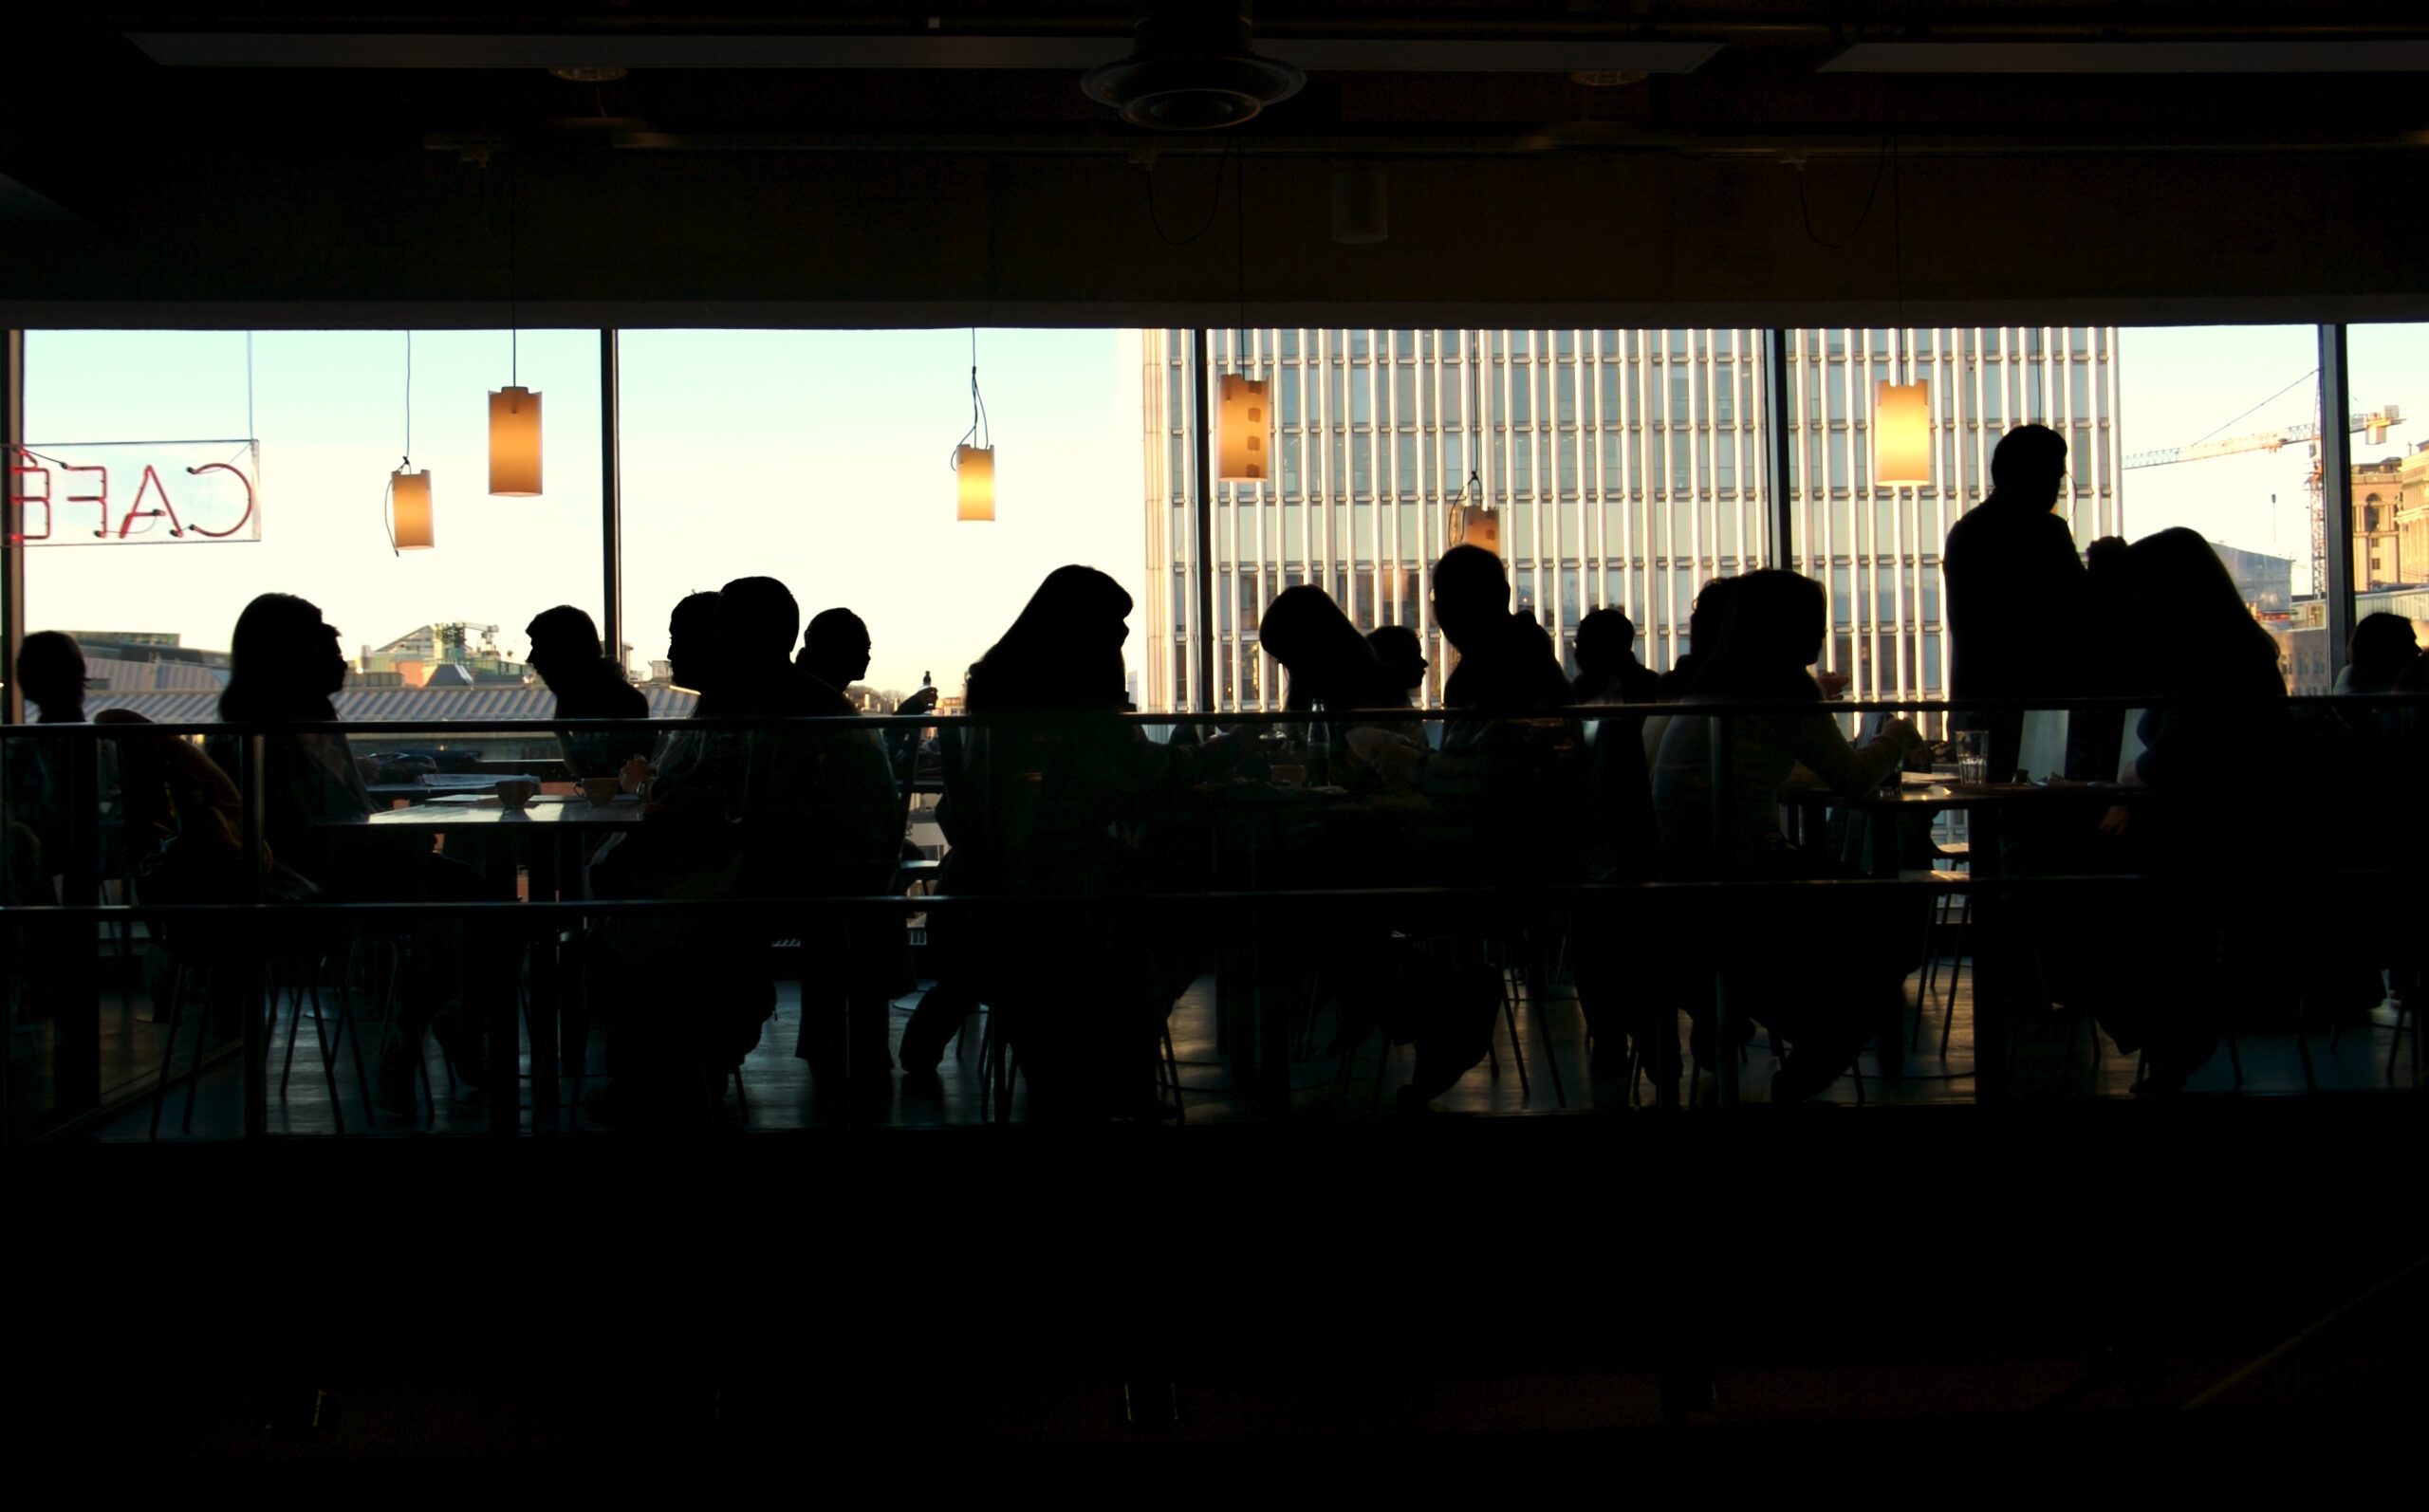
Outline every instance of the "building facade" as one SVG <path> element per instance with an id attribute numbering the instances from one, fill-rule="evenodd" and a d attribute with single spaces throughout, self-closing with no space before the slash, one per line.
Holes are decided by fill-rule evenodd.
<path id="1" fill-rule="evenodd" d="M 1141 342 L 1148 593 L 1140 642 L 1147 710 L 1198 712 L 1201 646 L 1213 646 L 1213 708 L 1221 710 L 1280 707 L 1280 669 L 1256 650 L 1261 609 L 1287 586 L 1323 585 L 1362 628 L 1407 623 L 1425 638 L 1431 703 L 1451 659 L 1426 609 L 1426 569 L 1460 535 L 1464 506 L 1489 508 L 1520 611 L 1536 616 L 1567 650 L 1585 612 L 1618 606 L 1637 622 L 1640 658 L 1660 670 L 1685 651 L 1689 607 L 1702 581 L 1774 564 L 1794 567 L 1828 587 L 1833 625 L 1824 665 L 1849 673 L 1856 696 L 1938 697 L 1946 683 L 1938 551 L 1951 521 L 1988 492 L 1991 447 L 2014 423 L 2046 422 L 2068 438 L 2071 474 L 2062 506 L 2080 542 L 2119 531 L 2116 333 L 2108 327 L 1913 330 L 1498 330 L 1253 329 L 1210 331 L 1207 372 L 1195 374 L 1193 331 L 1147 330 Z M 1274 457 L 1267 480 L 1211 489 L 1212 637 L 1198 626 L 1196 386 L 1233 372 L 1272 381 Z M 1875 380 L 1931 382 L 1934 483 L 1921 488 L 1872 485 L 1868 423 Z M 1783 393 L 1789 444 L 1773 456 L 1774 392 Z"/>

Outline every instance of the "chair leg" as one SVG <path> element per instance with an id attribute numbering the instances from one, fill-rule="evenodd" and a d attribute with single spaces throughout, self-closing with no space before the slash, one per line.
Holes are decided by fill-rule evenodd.
<path id="1" fill-rule="evenodd" d="M 282 1103 L 287 1096 L 302 1012 L 302 995 L 300 989 L 290 986 L 287 990 L 289 1001 L 288 1027 L 278 1092 Z M 281 988 L 275 978 L 275 970 L 273 967 L 269 1021 L 271 1031 L 276 1032 Z"/>
<path id="2" fill-rule="evenodd" d="M 202 1011 L 195 1026 L 195 1040 L 181 1117 L 180 1133 L 190 1134 L 192 1131 L 192 1120 L 205 1045 L 209 1035 L 211 1007 L 210 987 L 215 985 L 215 975 L 205 975 L 207 985 Z"/>
<path id="3" fill-rule="evenodd" d="M 322 1065 L 324 1083 L 329 1097 L 334 1133 L 341 1137 L 345 1132 L 342 1093 L 336 1074 L 336 1049 L 325 1023 L 318 983 L 318 968 L 316 965 L 307 986 Z"/>
<path id="4" fill-rule="evenodd" d="M 1958 979 L 1958 973 L 1965 960 L 1970 943 L 1970 924 L 1971 901 L 1969 894 L 1964 899 L 1957 918 L 1956 938 L 1949 962 L 1950 980 L 1948 989 L 1943 996 L 1944 1011 L 1939 1055 L 1942 1060 L 1946 1060 L 1953 1025 L 1954 1004 Z"/>
<path id="5" fill-rule="evenodd" d="M 1530 1007 L 1545 1052 L 1557 1108 L 1567 1109 L 1565 1086 L 1548 1011 L 1548 1003 L 1550 996 L 1548 986 L 1555 974 L 1554 970 L 1548 968 L 1544 976 L 1546 990 L 1542 997 L 1532 1002 Z"/>
<path id="6" fill-rule="evenodd" d="M 1179 1077 L 1177 1059 L 1167 1015 L 1161 1030 L 1162 1057 L 1162 1069 L 1172 1094 L 1177 1124 L 1186 1124 L 1186 1108 Z"/>
<path id="7" fill-rule="evenodd" d="M 176 1031 L 181 1019 L 185 995 L 184 986 L 185 969 L 172 958 L 170 962 L 171 980 L 169 1006 L 165 1021 L 164 1037 L 150 1121 L 148 1138 L 157 1141 L 173 1061 Z"/>
<path id="8" fill-rule="evenodd" d="M 337 1042 L 345 1047 L 351 1058 L 360 1095 L 362 1100 L 366 1132 L 377 1128 L 377 1114 L 364 1058 L 362 1052 L 362 1035 L 353 1019 L 350 971 L 353 952 L 349 950 L 347 959 L 341 963 L 338 977 Z"/>
<path id="9" fill-rule="evenodd" d="M 1532 1095 L 1521 1041 L 1516 1022 L 1513 996 L 1515 989 L 1506 979 L 1502 1004 L 1505 1024 L 1512 1051 L 1512 1058 L 1521 1085 L 1522 1103 Z"/>

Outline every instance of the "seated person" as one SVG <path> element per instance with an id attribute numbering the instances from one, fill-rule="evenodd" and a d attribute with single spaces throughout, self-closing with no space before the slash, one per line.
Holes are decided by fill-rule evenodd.
<path id="1" fill-rule="evenodd" d="M 356 829 L 372 810 L 360 765 L 343 733 L 271 733 L 264 744 L 262 824 L 269 857 L 308 880 L 315 892 L 355 901 L 494 900 L 496 893 L 467 868 L 433 853 L 428 837 Z M 489 1017 L 516 987 L 512 939 L 508 932 L 467 921 L 417 928 L 406 962 L 395 1035 L 383 1050 L 374 1099 L 385 1110 L 410 1113 L 424 1036 L 435 1029 L 460 1085 L 477 1094 L 491 1076 L 481 1035 Z M 230 680 L 220 699 L 221 718 L 233 724 L 333 723 L 333 700 L 349 672 L 337 635 L 314 605 L 295 596 L 265 593 L 241 613 L 232 636 Z M 232 736 L 213 736 L 205 749 L 234 783 L 243 784 L 243 742 Z"/>
<path id="2" fill-rule="evenodd" d="M 1390 671 L 1375 653 L 1371 636 L 1363 636 L 1322 587 L 1303 585 L 1284 590 L 1268 608 L 1258 627 L 1258 644 L 1283 666 L 1288 681 L 1284 707 L 1289 710 L 1346 712 L 1405 707 L 1408 691 L 1404 672 Z M 1360 792 L 1372 792 L 1388 785 L 1410 788 L 1428 750 L 1407 728 L 1407 722 L 1326 721 L 1308 728 L 1310 752 L 1323 754 L 1326 781 Z"/>
<path id="3" fill-rule="evenodd" d="M 1576 636 L 1575 655 L 1579 671 L 1571 685 L 1571 701 L 1583 705 L 1614 704 L 1647 704 L 1659 701 L 1660 678 L 1641 664 L 1635 655 L 1636 627 L 1624 613 L 1615 608 L 1592 610 L 1580 620 Z"/>
<path id="4" fill-rule="evenodd" d="M 1156 745 L 1119 716 L 1127 699 L 1122 654 L 1131 598 L 1106 574 L 1074 564 L 1051 572 L 1010 628 L 971 671 L 967 709 L 988 722 L 969 731 L 952 801 L 955 873 L 946 893 L 1088 897 L 1091 903 L 1045 916 L 1016 908 L 937 913 L 930 940 L 942 950 L 943 969 L 1000 1012 L 1040 1120 L 1084 1121 L 1152 1112 L 1159 1025 L 1202 965 L 1207 940 L 1201 922 L 1171 909 L 1125 907 L 1128 897 L 1169 884 L 1120 831 L 1159 815 L 1199 776 L 1229 759 L 1230 743 L 1218 739 L 1197 748 Z"/>
<path id="5" fill-rule="evenodd" d="M 1730 721 L 1726 790 L 1711 787 L 1714 720 L 1683 710 L 1650 722 L 1644 735 L 1663 871 L 1678 878 L 1771 879 L 1829 876 L 1835 868 L 1784 839 L 1778 810 L 1779 793 L 1800 765 L 1839 793 L 1854 795 L 1880 784 L 1922 740 L 1911 721 L 1892 719 L 1868 745 L 1852 747 L 1808 669 L 1821 656 L 1828 608 L 1821 584 L 1791 573 L 1766 569 L 1735 579 L 1718 653 L 1700 669 L 1685 707 L 1709 708 L 1738 702 L 1813 704 L 1809 712 L 1739 715 Z M 1845 894 L 1822 893 L 1769 910 L 1762 949 L 1731 958 L 1729 1001 L 1794 1044 L 1772 1087 L 1773 1101 L 1796 1101 L 1820 1092 L 1842 1074 L 1893 1005 L 1901 1011 L 1907 951 L 1895 913 Z"/>
<path id="6" fill-rule="evenodd" d="M 589 616 L 576 606 L 561 605 L 544 612 L 526 629 L 532 644 L 527 660 L 557 698 L 557 717 L 564 720 L 644 719 L 649 715 L 648 698 L 626 678 L 620 665 L 603 655 L 599 634 Z M 558 738 L 567 770 L 576 780 L 619 775 L 633 757 L 645 753 L 651 741 L 647 733 L 577 732 L 559 729 Z"/>
<path id="7" fill-rule="evenodd" d="M 92 746 L 53 737 L 25 737 L 0 743 L 0 759 L 4 759 L 9 816 L 12 832 L 10 872 L 26 878 L 23 897 L 11 896 L 10 902 L 55 901 L 48 888 L 31 880 L 55 878 L 65 874 L 73 828 L 68 796 L 76 778 L 75 764 L 88 759 L 96 763 L 91 776 L 99 783 L 99 757 Z M 86 669 L 80 645 L 64 632 L 46 631 L 28 635 L 19 649 L 15 675 L 27 702 L 36 708 L 36 725 L 83 724 Z M 98 805 L 101 788 L 97 785 L 91 796 Z"/>
<path id="8" fill-rule="evenodd" d="M 803 644 L 794 660 L 797 667 L 838 693 L 844 695 L 867 674 L 873 642 L 865 623 L 849 608 L 831 608 L 813 617 L 803 633 Z M 907 728 L 887 731 L 884 739 L 889 764 L 899 785 L 906 786 L 915 777 L 918 753 L 918 729 Z M 938 694 L 923 676 L 923 686 L 891 711 L 903 715 L 921 715 L 933 710 Z"/>
<path id="9" fill-rule="evenodd" d="M 1423 653 L 1422 643 L 1415 630 L 1403 624 L 1386 624 L 1367 634 L 1366 640 L 1375 656 L 1398 689 L 1400 696 L 1391 702 L 1415 707 L 1425 683 L 1429 663 Z"/>

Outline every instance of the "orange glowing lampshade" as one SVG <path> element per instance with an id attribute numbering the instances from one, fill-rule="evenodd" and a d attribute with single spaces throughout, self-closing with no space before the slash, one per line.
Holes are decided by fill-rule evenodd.
<path id="1" fill-rule="evenodd" d="M 489 395 L 489 491 L 492 496 L 533 497 L 542 494 L 542 395 L 526 388 L 510 386 Z"/>
<path id="2" fill-rule="evenodd" d="M 963 522 L 992 522 L 995 519 L 994 448 L 965 445 L 958 446 L 955 454 L 955 470 L 957 480 L 957 520 Z"/>
<path id="3" fill-rule="evenodd" d="M 435 543 L 435 534 L 431 475 L 427 470 L 410 470 L 399 469 L 392 473 L 391 505 L 392 537 L 397 550 L 431 549 Z"/>

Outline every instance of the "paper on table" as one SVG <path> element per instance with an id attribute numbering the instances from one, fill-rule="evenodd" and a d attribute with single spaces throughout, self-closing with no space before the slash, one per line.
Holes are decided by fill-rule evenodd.
<path id="1" fill-rule="evenodd" d="M 537 779 L 526 774 L 493 774 L 425 773 L 420 776 L 419 783 L 423 786 L 445 791 L 457 792 L 465 791 L 485 792 L 493 789 L 499 783 L 513 780 L 537 783 Z"/>

